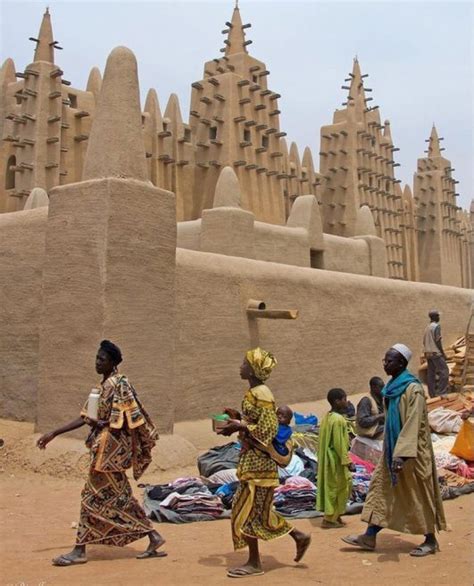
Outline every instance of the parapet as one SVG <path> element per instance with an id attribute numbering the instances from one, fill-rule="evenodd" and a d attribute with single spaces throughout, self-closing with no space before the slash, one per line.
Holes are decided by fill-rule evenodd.
<path id="1" fill-rule="evenodd" d="M 178 247 L 198 251 L 259 260 L 309 268 L 315 268 L 369 275 L 386 276 L 386 261 L 384 241 L 376 236 L 375 227 L 369 207 L 359 209 L 357 237 L 349 238 L 323 234 L 321 218 L 318 201 L 314 195 L 303 195 L 296 198 L 286 224 L 282 226 L 256 221 L 253 213 L 240 208 L 240 187 L 238 179 L 232 168 L 226 167 L 221 171 L 215 190 L 214 207 L 203 211 L 201 219 L 185 222 L 178 222 Z"/>

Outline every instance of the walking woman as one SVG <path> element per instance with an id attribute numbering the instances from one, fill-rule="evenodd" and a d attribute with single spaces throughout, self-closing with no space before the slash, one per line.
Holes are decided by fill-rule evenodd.
<path id="1" fill-rule="evenodd" d="M 162 557 L 167 553 L 158 550 L 165 542 L 161 535 L 156 531 L 133 495 L 126 473 L 127 468 L 133 468 L 133 476 L 137 481 L 151 462 L 151 451 L 155 444 L 156 432 L 151 421 L 126 377 L 117 372 L 117 367 L 123 359 L 120 349 L 110 341 L 104 340 L 100 344 L 95 363 L 96 372 L 102 376 L 98 399 L 97 419 L 92 420 L 88 416 L 87 403 L 79 418 L 60 428 L 44 435 L 38 439 L 37 446 L 42 450 L 57 436 L 76 429 L 86 424 L 90 425 L 91 431 L 86 441 L 91 457 L 89 475 L 81 495 L 80 517 L 75 546 L 72 551 L 53 559 L 53 565 L 66 566 L 87 563 L 86 545 L 97 544 L 123 546 L 148 535 L 149 547 L 137 558 Z"/>
<path id="2" fill-rule="evenodd" d="M 268 454 L 256 445 L 269 446 L 277 433 L 278 425 L 274 397 L 269 388 L 263 384 L 268 378 L 277 362 L 273 355 L 260 348 L 256 348 L 247 352 L 240 370 L 241 378 L 248 381 L 249 386 L 242 403 L 242 419 L 230 419 L 228 423 L 219 433 L 228 436 L 239 431 L 242 447 L 237 473 L 240 483 L 233 500 L 231 525 L 234 549 L 249 548 L 249 558 L 245 565 L 228 571 L 227 576 L 234 578 L 263 575 L 258 546 L 258 538 L 267 541 L 289 534 L 296 543 L 296 563 L 302 559 L 311 542 L 311 536 L 291 527 L 273 508 L 273 492 L 279 483 L 277 465 Z M 234 410 L 227 410 L 237 415 Z"/>

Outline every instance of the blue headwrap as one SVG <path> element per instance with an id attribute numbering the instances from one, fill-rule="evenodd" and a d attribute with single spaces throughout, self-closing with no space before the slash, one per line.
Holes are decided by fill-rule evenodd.
<path id="1" fill-rule="evenodd" d="M 399 408 L 400 398 L 406 390 L 409 384 L 416 382 L 419 383 L 419 380 L 407 370 L 405 370 L 396 377 L 391 379 L 385 386 L 382 391 L 382 396 L 386 399 L 387 409 L 384 440 L 385 448 L 385 456 L 389 470 L 391 474 L 392 486 L 396 485 L 396 477 L 392 471 L 393 454 L 401 429 L 401 421 Z"/>

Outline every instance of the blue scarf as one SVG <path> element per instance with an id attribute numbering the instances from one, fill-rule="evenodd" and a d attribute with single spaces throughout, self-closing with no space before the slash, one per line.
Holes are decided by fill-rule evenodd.
<path id="1" fill-rule="evenodd" d="M 418 379 L 407 370 L 405 370 L 396 377 L 391 379 L 385 386 L 382 391 L 382 395 L 386 400 L 387 408 L 384 439 L 385 441 L 385 455 L 388 467 L 391 474 L 392 486 L 396 485 L 396 475 L 393 474 L 392 469 L 393 454 L 401 429 L 401 421 L 399 407 L 400 399 L 406 390 L 409 384 L 415 382 L 419 383 Z"/>

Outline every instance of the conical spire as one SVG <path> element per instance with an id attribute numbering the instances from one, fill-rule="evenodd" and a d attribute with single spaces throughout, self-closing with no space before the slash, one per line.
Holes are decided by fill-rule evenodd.
<path id="1" fill-rule="evenodd" d="M 308 171 L 314 171 L 314 166 L 312 154 L 310 147 L 306 146 L 303 153 L 302 161 L 302 165 L 308 169 Z"/>
<path id="2" fill-rule="evenodd" d="M 237 2 L 232 15 L 231 22 L 225 24 L 230 24 L 227 39 L 225 42 L 226 45 L 225 50 L 225 55 L 228 56 L 241 53 L 247 53 L 246 45 L 250 43 L 246 41 L 239 9 Z"/>
<path id="3" fill-rule="evenodd" d="M 87 83 L 86 90 L 94 94 L 96 100 L 98 99 L 100 92 L 102 84 L 102 77 L 100 71 L 97 67 L 93 67 L 90 72 Z"/>
<path id="4" fill-rule="evenodd" d="M 178 97 L 175 93 L 171 93 L 165 111 L 164 117 L 169 119 L 174 122 L 178 124 L 182 124 L 182 116 Z"/>
<path id="5" fill-rule="evenodd" d="M 127 47 L 117 47 L 112 51 L 107 60 L 102 87 L 92 127 L 84 165 L 83 180 L 110 177 L 131 178 L 147 182 L 147 170 L 142 129 L 137 64 L 134 54 Z"/>
<path id="6" fill-rule="evenodd" d="M 2 65 L 0 69 L 0 85 L 12 83 L 16 81 L 16 71 L 14 62 L 11 58 L 7 58 Z"/>
<path id="7" fill-rule="evenodd" d="M 441 155 L 440 146 L 440 142 L 435 125 L 433 124 L 428 146 L 428 158 L 438 157 L 442 156 Z"/>
<path id="8" fill-rule="evenodd" d="M 358 112 L 365 110 L 365 93 L 363 83 L 363 77 L 361 73 L 359 62 L 357 57 L 355 57 L 353 63 L 352 73 L 343 81 L 351 83 L 348 85 L 343 85 L 342 89 L 348 90 L 348 94 L 347 101 L 342 105 L 352 106 L 356 106 Z"/>
<path id="9" fill-rule="evenodd" d="M 388 139 L 386 140 L 391 143 L 392 141 L 391 130 L 390 126 L 390 122 L 389 120 L 385 120 L 384 123 L 383 135 L 384 139 Z"/>
<path id="10" fill-rule="evenodd" d="M 49 199 L 47 193 L 44 189 L 38 187 L 34 187 L 31 191 L 26 201 L 23 209 L 26 210 L 37 209 L 35 208 L 45 207 L 49 205 Z"/>
<path id="11" fill-rule="evenodd" d="M 353 67 L 352 74 L 353 78 L 358 78 L 359 81 L 361 77 L 361 72 L 359 63 L 358 58 L 359 57 L 355 56 L 353 62 Z"/>
<path id="12" fill-rule="evenodd" d="M 214 208 L 219 207 L 235 207 L 239 208 L 241 205 L 241 193 L 239 180 L 233 168 L 229 166 L 225 166 L 221 171 L 216 185 L 213 206 Z"/>
<path id="13" fill-rule="evenodd" d="M 54 47 L 55 43 L 54 41 L 51 20 L 48 7 L 43 16 L 39 32 L 38 38 L 34 39 L 37 43 L 34 56 L 34 61 L 46 61 L 44 62 L 54 63 Z"/>
<path id="14" fill-rule="evenodd" d="M 156 122 L 161 130 L 162 120 L 162 116 L 157 93 L 155 89 L 151 88 L 148 92 L 146 98 L 145 104 L 144 111 L 149 113 Z"/>
<path id="15" fill-rule="evenodd" d="M 412 191 L 409 185 L 407 184 L 405 184 L 405 186 L 403 190 L 403 197 L 406 202 L 412 203 L 413 199 L 413 196 Z"/>

